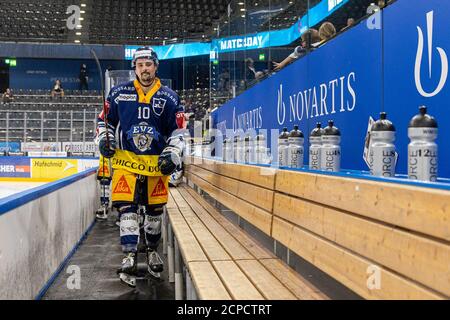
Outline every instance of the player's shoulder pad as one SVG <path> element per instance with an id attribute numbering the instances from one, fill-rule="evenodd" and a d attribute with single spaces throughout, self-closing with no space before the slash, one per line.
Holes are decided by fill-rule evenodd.
<path id="1" fill-rule="evenodd" d="M 116 99 L 120 94 L 132 94 L 133 92 L 136 93 L 136 89 L 134 86 L 133 81 L 128 81 L 130 82 L 123 83 L 113 87 L 114 88 L 111 88 L 109 95 L 112 99 Z"/>
<path id="2" fill-rule="evenodd" d="M 161 86 L 161 87 L 156 93 L 156 97 L 165 99 L 169 102 L 170 100 L 170 104 L 175 106 L 176 107 L 179 105 L 180 101 L 178 94 L 174 91 L 166 86 Z"/>

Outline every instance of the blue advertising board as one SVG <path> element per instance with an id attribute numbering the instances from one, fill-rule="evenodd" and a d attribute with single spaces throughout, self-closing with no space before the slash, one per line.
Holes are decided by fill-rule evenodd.
<path id="1" fill-rule="evenodd" d="M 21 150 L 20 146 L 20 142 L 0 142 L 0 152 L 5 152 L 3 151 L 12 152 L 20 152 Z"/>
<path id="2" fill-rule="evenodd" d="M 161 60 L 178 58 L 191 56 L 206 55 L 210 55 L 210 50 L 211 44 L 208 42 L 196 42 L 192 43 L 185 43 L 160 46 L 151 46 L 157 54 L 159 59 Z M 125 60 L 132 60 L 134 52 L 141 46 L 131 45 L 127 45 L 125 48 Z"/>
<path id="3" fill-rule="evenodd" d="M 429 114 L 435 117 L 438 123 L 439 131 L 437 142 L 439 149 L 439 176 L 450 177 L 450 131 L 450 122 L 448 117 L 450 109 L 450 78 L 448 74 L 448 62 L 450 55 L 450 2 L 435 0 L 422 1 L 418 0 L 408 1 L 402 0 L 385 11 L 384 18 L 384 107 L 390 118 L 396 126 L 398 138 L 396 144 L 400 152 L 398 167 L 400 172 L 406 172 L 407 164 L 407 134 L 408 120 L 418 113 L 418 107 L 424 105 L 428 107 Z"/>
<path id="4" fill-rule="evenodd" d="M 0 178 L 31 178 L 30 162 L 30 158 L 26 157 L 14 156 L 8 156 L 6 157 L 0 157 Z"/>
<path id="5" fill-rule="evenodd" d="M 305 134 L 305 146 L 309 146 L 308 135 L 318 121 L 324 126 L 330 118 L 342 132 L 342 154 L 341 165 L 343 169 L 368 170 L 362 156 L 369 116 L 378 119 L 380 112 L 384 110 L 397 129 L 396 144 L 399 155 L 397 173 L 406 174 L 407 144 L 407 127 L 410 120 L 417 113 L 419 105 L 426 105 L 439 124 L 439 177 L 450 177 L 450 154 L 450 139 L 446 138 L 450 130 L 450 122 L 446 121 L 450 98 L 450 82 L 448 78 L 448 54 L 450 50 L 450 39 L 448 35 L 450 16 L 450 4 L 437 0 L 424 1 L 418 0 L 400 0 L 383 10 L 383 20 L 380 14 L 372 16 L 271 77 L 258 84 L 213 112 L 213 126 L 223 131 L 227 129 L 268 129 L 280 129 L 286 126 L 290 131 L 296 123 Z M 377 18 L 384 22 L 383 28 L 377 27 Z M 309 164 L 306 156 L 304 164 Z"/>

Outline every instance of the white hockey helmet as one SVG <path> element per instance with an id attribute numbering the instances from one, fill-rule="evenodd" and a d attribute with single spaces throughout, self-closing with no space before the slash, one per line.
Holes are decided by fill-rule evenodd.
<path id="1" fill-rule="evenodd" d="M 136 60 L 140 58 L 146 58 L 152 60 L 155 64 L 157 66 L 159 65 L 159 61 L 158 57 L 156 53 L 151 47 L 145 46 L 146 47 L 141 47 L 136 50 L 133 55 L 132 62 L 132 64 L 133 70 L 136 66 Z"/>

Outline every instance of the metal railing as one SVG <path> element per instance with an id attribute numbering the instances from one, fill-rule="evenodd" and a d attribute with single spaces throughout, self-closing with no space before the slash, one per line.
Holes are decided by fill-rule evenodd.
<path id="1" fill-rule="evenodd" d="M 0 111 L 0 142 L 70 142 L 75 141 L 88 142 L 92 142 L 94 138 L 96 130 L 96 122 L 100 109 L 85 110 L 85 109 L 81 111 L 72 111 L 74 110 L 64 111 L 59 110 L 51 111 Z"/>

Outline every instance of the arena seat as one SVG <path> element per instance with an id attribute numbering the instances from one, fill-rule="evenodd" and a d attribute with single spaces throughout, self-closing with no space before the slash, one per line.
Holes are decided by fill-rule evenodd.
<path id="1" fill-rule="evenodd" d="M 206 113 L 206 111 L 209 107 L 209 88 L 197 88 L 195 89 L 189 89 L 179 90 L 178 93 L 180 97 L 180 100 L 184 100 L 186 102 L 187 99 L 190 99 L 193 107 L 186 111 L 191 113 L 192 112 L 195 116 L 195 120 L 201 120 Z"/>
<path id="2" fill-rule="evenodd" d="M 9 6 L 9 2 L 4 5 L 0 11 L 0 40 L 28 41 L 51 42 L 67 42 L 67 32 L 65 27 L 66 11 L 67 7 L 72 4 L 80 4 L 80 1 L 72 1 L 66 0 L 55 2 L 44 0 L 31 3 L 19 0 L 15 2 L 15 6 Z"/>
<path id="3" fill-rule="evenodd" d="M 121 43 L 134 44 L 142 43 L 142 40 L 172 39 L 188 35 L 188 26 L 184 22 L 191 18 L 196 21 L 195 28 L 189 28 L 192 32 L 188 37 L 194 37 L 212 33 L 212 24 L 220 19 L 226 12 L 227 0 L 216 0 L 210 1 L 217 10 L 209 10 L 209 4 L 199 0 L 186 4 L 182 1 L 161 4 L 156 2 L 100 0 L 87 4 L 85 19 L 83 24 L 87 26 L 83 29 L 88 33 L 83 41 L 87 43 L 114 44 Z M 81 0 L 74 1 L 66 0 L 56 2 L 47 0 L 39 0 L 34 3 L 18 0 L 13 8 L 9 6 L 3 6 L 0 10 L 0 40 L 51 42 L 73 42 L 73 31 L 66 29 L 66 9 L 71 5 L 81 5 Z M 167 23 L 167 21 L 180 21 L 181 29 L 179 24 Z M 147 20 L 147 15 L 152 15 L 151 21 Z M 112 26 L 110 21 L 116 21 Z"/>

